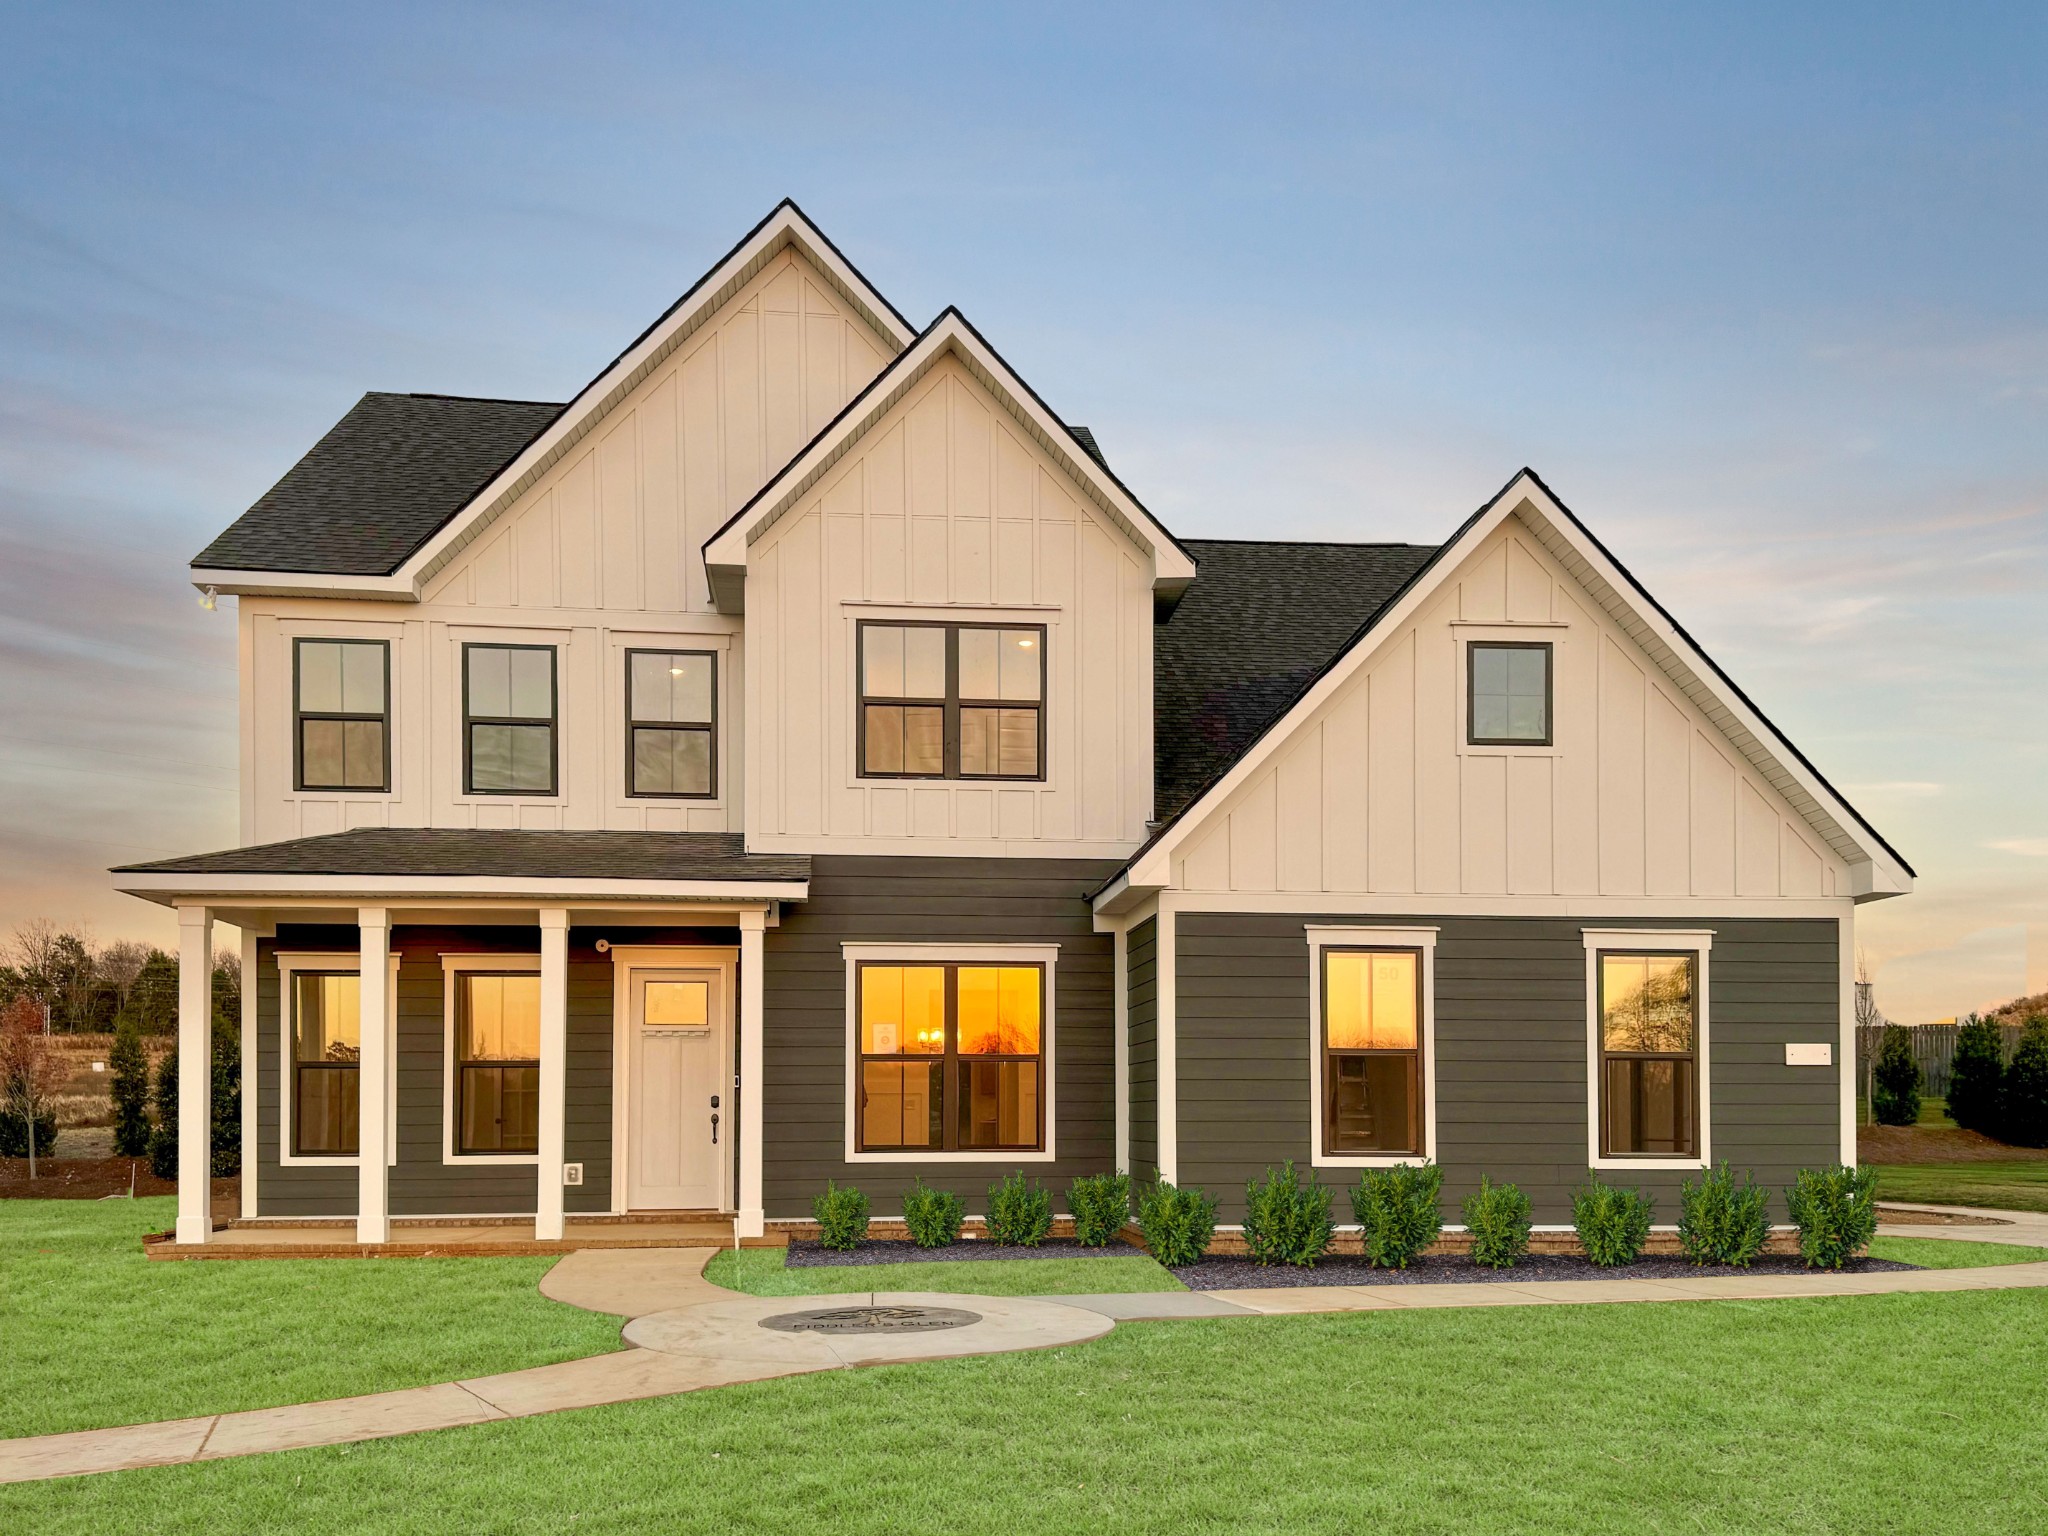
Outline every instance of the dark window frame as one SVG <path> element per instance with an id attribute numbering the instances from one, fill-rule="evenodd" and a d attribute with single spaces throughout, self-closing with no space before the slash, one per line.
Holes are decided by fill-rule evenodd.
<path id="1" fill-rule="evenodd" d="M 651 647 L 636 647 L 625 650 L 625 759 L 626 797 L 633 798 L 715 801 L 719 796 L 719 716 L 720 694 L 718 653 L 714 651 Z M 710 721 L 704 724 L 636 720 L 634 713 L 633 682 L 633 658 L 640 655 L 705 657 L 711 665 Z M 700 732 L 708 736 L 709 788 L 705 791 L 646 791 L 634 787 L 635 733 L 641 730 L 659 730 L 669 732 Z"/>
<path id="2" fill-rule="evenodd" d="M 480 641 L 461 644 L 459 687 L 462 695 L 462 747 L 464 795 L 560 798 L 560 723 L 559 646 L 551 644 L 515 643 Z M 541 723 L 538 719 L 525 717 L 474 716 L 470 711 L 470 655 L 476 650 L 520 650 L 547 652 L 550 665 L 550 712 L 548 717 L 550 777 L 548 789 L 481 789 L 475 786 L 473 760 L 473 726 L 492 725 L 530 728 Z"/>
<path id="3" fill-rule="evenodd" d="M 1007 783 L 1045 782 L 1047 775 L 1048 625 L 1030 622 L 863 619 L 857 623 L 855 655 L 857 776 L 862 779 Z M 1035 633 L 1039 670 L 1039 696 L 1034 702 L 962 698 L 959 680 L 959 634 L 965 630 L 1028 631 Z M 867 695 L 865 657 L 870 629 L 934 628 L 945 632 L 945 693 L 944 698 Z M 1032 709 L 1037 715 L 1036 764 L 1029 774 L 969 774 L 961 771 L 961 711 L 973 709 Z M 867 760 L 867 711 L 869 706 L 942 708 L 943 712 L 941 771 L 935 774 L 870 769 Z"/>
<path id="4" fill-rule="evenodd" d="M 1466 692 L 1466 744 L 1472 746 L 1489 746 L 1543 748 L 1555 745 L 1554 693 L 1555 689 L 1555 643 L 1551 641 L 1470 640 L 1466 642 L 1465 686 Z M 1482 650 L 1540 650 L 1545 655 L 1544 732 L 1540 739 L 1531 737 L 1480 737 L 1476 729 L 1476 691 L 1473 685 L 1475 653 Z"/>
<path id="5" fill-rule="evenodd" d="M 295 793 L 392 794 L 392 774 L 391 641 L 348 637 L 302 636 L 293 639 L 292 686 L 294 770 L 293 778 Z M 302 707 L 302 651 L 306 644 L 341 645 L 373 645 L 381 648 L 383 660 L 383 711 L 375 715 L 335 711 L 309 711 Z M 308 784 L 305 773 L 304 726 L 308 720 L 354 722 L 376 720 L 382 727 L 382 758 L 380 783 L 375 787 Z"/>
<path id="6" fill-rule="evenodd" d="M 1322 1102 L 1319 1108 L 1319 1135 L 1322 1154 L 1327 1157 L 1397 1157 L 1420 1158 L 1428 1156 L 1428 1108 L 1425 1097 L 1427 1083 L 1423 1059 L 1427 1044 L 1427 969 L 1425 951 L 1417 945 L 1384 944 L 1330 944 L 1319 947 L 1318 985 Z M 1403 954 L 1414 958 L 1416 995 L 1415 1002 L 1416 1045 L 1411 1049 L 1331 1047 L 1328 996 L 1329 963 L 1333 955 Z M 1341 1059 L 1370 1057 L 1411 1057 L 1410 1080 L 1414 1106 L 1414 1145 L 1410 1148 L 1339 1148 L 1334 1145 L 1337 1075 L 1334 1064 Z"/>
<path id="7" fill-rule="evenodd" d="M 337 965 L 326 969 L 306 968 L 291 970 L 286 1006 L 289 1010 L 289 1024 L 286 1034 L 290 1071 L 289 1090 L 291 1094 L 292 1157 L 306 1159 L 354 1159 L 360 1155 L 361 1138 L 360 1109 L 360 1061 L 301 1061 L 299 1040 L 300 1020 L 299 984 L 302 978 L 333 976 L 360 976 L 360 969 L 351 966 Z M 325 1073 L 350 1073 L 356 1076 L 358 1106 L 354 1149 L 306 1148 L 304 1141 L 305 1116 L 303 1112 L 302 1077 L 306 1071 Z M 360 1013 L 357 1031 L 360 1039 Z"/>
<path id="8" fill-rule="evenodd" d="M 1594 1027 L 1596 1032 L 1598 1144 L 1602 1160 L 1658 1160 L 1681 1164 L 1699 1162 L 1704 1107 L 1701 1093 L 1700 952 L 1688 948 L 1596 948 L 1594 971 Z M 1689 981 L 1691 1050 L 1682 1053 L 1610 1051 L 1607 1046 L 1605 964 L 1609 956 L 1685 960 Z M 1609 1061 L 1681 1061 L 1690 1064 L 1690 1148 L 1666 1153 L 1616 1149 L 1610 1144 Z"/>
<path id="9" fill-rule="evenodd" d="M 477 1059 L 464 1056 L 463 1050 L 470 983 L 477 978 L 537 978 L 538 972 L 533 969 L 479 967 L 457 970 L 454 988 L 456 1016 L 451 1022 L 452 1096 L 448 1111 L 452 1118 L 449 1144 L 454 1158 L 532 1157 L 538 1155 L 538 1121 L 534 1147 L 504 1146 L 500 1116 L 500 1145 L 493 1147 L 473 1147 L 466 1144 L 467 1116 L 465 1112 L 468 1074 L 471 1070 L 498 1070 L 500 1075 L 500 1105 L 503 1101 L 503 1073 L 510 1069 L 534 1072 L 537 1099 L 540 1059 Z"/>
<path id="10" fill-rule="evenodd" d="M 1046 1007 L 1049 967 L 1044 961 L 948 961 L 879 958 L 855 961 L 854 1036 L 854 1144 L 857 1154 L 1042 1154 L 1046 1149 L 1046 1118 L 1051 1068 L 1047 1042 L 1051 1026 Z M 959 1054 L 958 1048 L 958 972 L 963 969 L 1029 969 L 1038 972 L 1039 1051 L 1026 1055 Z M 944 1051 L 937 1055 L 918 1053 L 871 1054 L 862 1049 L 863 999 L 866 972 L 870 969 L 935 969 L 944 972 Z M 1032 1143 L 987 1147 L 960 1145 L 957 1117 L 958 1091 L 961 1064 L 1027 1062 L 1037 1065 L 1036 1134 Z M 940 1145 L 898 1144 L 869 1145 L 865 1137 L 865 1066 L 870 1062 L 893 1065 L 941 1063 L 939 1117 Z"/>

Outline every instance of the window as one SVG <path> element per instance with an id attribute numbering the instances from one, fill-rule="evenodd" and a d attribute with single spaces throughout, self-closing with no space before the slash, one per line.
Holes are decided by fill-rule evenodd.
<path id="1" fill-rule="evenodd" d="M 476 794 L 556 794 L 556 660 L 553 646 L 464 645 L 465 769 L 466 792 Z"/>
<path id="2" fill-rule="evenodd" d="M 1044 777 L 1043 709 L 1046 630 L 1039 626 L 861 623 L 859 627 L 860 722 L 859 773 L 865 777 L 1040 779 Z"/>
<path id="3" fill-rule="evenodd" d="M 1602 951 L 1597 952 L 1600 1104 L 1600 1154 L 1604 1157 L 1699 1157 L 1699 1115 L 1697 969 L 1695 954 Z"/>
<path id="4" fill-rule="evenodd" d="M 1422 1004 L 1422 953 L 1414 949 L 1330 948 L 1322 948 L 1322 1132 L 1324 1153 L 1419 1153 L 1423 1152 L 1421 1036 Z"/>
<path id="5" fill-rule="evenodd" d="M 466 970 L 456 978 L 457 1015 L 455 1037 L 455 1149 L 458 1154 L 508 1153 L 529 1154 L 538 1150 L 540 978 L 536 972 L 496 973 Z"/>
<path id="6" fill-rule="evenodd" d="M 360 979 L 359 972 L 297 972 L 292 973 L 291 1073 L 293 1153 L 310 1156 L 357 1154 L 359 1133 Z"/>
<path id="7" fill-rule="evenodd" d="M 709 798 L 715 794 L 715 655 L 707 652 L 627 651 L 629 795 Z"/>
<path id="8" fill-rule="evenodd" d="M 296 783 L 299 790 L 385 791 L 389 790 L 388 643 L 381 641 L 342 641 L 299 639 L 294 646 Z"/>
<path id="9" fill-rule="evenodd" d="M 858 963 L 855 968 L 858 1051 L 855 1099 L 856 1145 L 859 1151 L 971 1152 L 1036 1151 L 1044 1148 L 1045 1075 L 1043 1036 L 1046 967 L 1040 964 Z"/>
<path id="10" fill-rule="evenodd" d="M 1468 647 L 1468 745 L 1552 745 L 1552 645 L 1547 642 L 1472 642 Z"/>

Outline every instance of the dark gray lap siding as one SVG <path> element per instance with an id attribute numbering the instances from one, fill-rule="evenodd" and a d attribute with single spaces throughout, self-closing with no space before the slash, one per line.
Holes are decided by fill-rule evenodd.
<path id="1" fill-rule="evenodd" d="M 1111 935 L 1094 931 L 1087 895 L 1118 867 L 1114 862 L 1084 860 L 849 857 L 815 857 L 808 901 L 786 905 L 766 936 L 764 1015 L 764 1206 L 769 1219 L 804 1218 L 828 1179 L 855 1184 L 869 1194 L 877 1215 L 900 1215 L 900 1195 L 916 1178 L 958 1192 L 972 1214 L 983 1212 L 986 1187 L 1009 1170 L 997 1163 L 847 1163 L 845 1159 L 848 1071 L 845 942 L 1056 943 L 1053 1091 L 1056 1161 L 1016 1165 L 1046 1183 L 1064 1210 L 1066 1183 L 1078 1175 L 1108 1171 L 1114 1159 L 1114 957 Z"/>
<path id="2" fill-rule="evenodd" d="M 1588 1117 L 1586 965 L 1584 927 L 1678 927 L 1715 932 L 1708 967 L 1712 1153 L 1773 1187 L 1773 1211 L 1783 1219 L 1782 1189 L 1800 1168 L 1833 1164 L 1839 1156 L 1839 1079 L 1835 1068 L 1787 1068 L 1783 1045 L 1813 1040 L 1840 1044 L 1838 925 L 1828 919 L 1644 919 L 1403 918 L 1387 924 L 1436 927 L 1436 1090 L 1439 1161 L 1445 1166 L 1446 1217 L 1483 1174 L 1518 1183 L 1531 1195 L 1537 1222 L 1568 1222 L 1570 1190 L 1585 1179 Z M 1241 1220 L 1244 1183 L 1284 1160 L 1309 1161 L 1309 960 L 1303 924 L 1369 922 L 1373 919 L 1239 914 L 1183 914 L 1178 917 L 1177 994 L 1179 1163 L 1182 1180 L 1222 1196 L 1224 1220 Z M 1628 1170 L 1605 1174 L 1610 1181 L 1642 1187 L 1657 1199 L 1659 1222 L 1675 1222 L 1682 1172 Z M 1326 1170 L 1325 1180 L 1348 1187 L 1357 1177 L 1351 1170 Z"/>

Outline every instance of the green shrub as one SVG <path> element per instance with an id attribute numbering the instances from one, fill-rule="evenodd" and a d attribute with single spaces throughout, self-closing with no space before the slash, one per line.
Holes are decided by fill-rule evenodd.
<path id="1" fill-rule="evenodd" d="M 965 1215 L 964 1205 L 956 1194 L 926 1186 L 920 1177 L 903 1197 L 904 1216 L 912 1241 L 921 1248 L 935 1248 L 949 1245 L 957 1240 Z"/>
<path id="2" fill-rule="evenodd" d="M 1471 1256 L 1476 1263 L 1499 1270 L 1511 1267 L 1527 1254 L 1531 1227 L 1531 1203 L 1527 1195 L 1512 1183 L 1496 1185 L 1483 1175 L 1479 1189 L 1462 1201 L 1463 1220 L 1472 1238 Z"/>
<path id="3" fill-rule="evenodd" d="M 120 1024 L 109 1059 L 111 1097 L 115 1118 L 112 1148 L 117 1156 L 139 1157 L 147 1154 L 150 1131 L 148 1108 L 149 1086 L 148 1064 L 139 1029 L 131 1019 Z"/>
<path id="4" fill-rule="evenodd" d="M 25 1158 L 28 1154 L 27 1117 L 9 1108 L 0 1108 L 0 1156 Z M 52 1156 L 58 1132 L 55 1117 L 52 1111 L 34 1117 L 35 1141 L 35 1154 L 39 1159 Z"/>
<path id="5" fill-rule="evenodd" d="M 1440 1237 L 1442 1168 L 1430 1164 L 1403 1164 L 1366 1171 L 1350 1198 L 1354 1216 L 1360 1227 L 1364 1253 L 1373 1266 L 1404 1269 Z"/>
<path id="6" fill-rule="evenodd" d="M 2028 1019 L 2019 1045 L 2005 1074 L 2002 1113 L 2003 1139 L 2017 1145 L 2031 1147 L 2048 1146 L 2048 1019 L 2037 1015 Z"/>
<path id="7" fill-rule="evenodd" d="M 1586 1256 L 1593 1264 L 1608 1267 L 1632 1264 L 1643 1251 L 1652 1223 L 1655 1202 L 1638 1190 L 1620 1188 L 1604 1184 L 1594 1175 L 1572 1197 L 1574 1227 Z"/>
<path id="8" fill-rule="evenodd" d="M 1117 1241 L 1129 1217 L 1130 1178 L 1119 1172 L 1075 1179 L 1070 1187 L 1069 1204 L 1074 1220 L 1076 1240 L 1087 1246 L 1105 1246 Z"/>
<path id="9" fill-rule="evenodd" d="M 1688 1180 L 1682 1185 L 1679 1239 L 1682 1252 L 1696 1264 L 1713 1263 L 1747 1267 L 1763 1248 L 1769 1234 L 1767 1207 L 1768 1191 L 1755 1184 L 1753 1176 L 1746 1173 L 1743 1185 L 1738 1188 L 1725 1160 L 1718 1168 L 1705 1170 L 1698 1181 Z"/>
<path id="10" fill-rule="evenodd" d="M 1787 1196 L 1790 1214 L 1799 1231 L 1801 1255 L 1810 1268 L 1838 1270 L 1867 1248 L 1877 1229 L 1876 1170 L 1839 1167 L 1801 1170 Z"/>
<path id="11" fill-rule="evenodd" d="M 855 1249 L 867 1236 L 870 1211 L 869 1198 L 855 1187 L 838 1187 L 829 1179 L 826 1190 L 814 1198 L 812 1205 L 813 1218 L 819 1227 L 819 1242 L 826 1248 L 844 1251 Z"/>
<path id="12" fill-rule="evenodd" d="M 178 1081 L 177 1077 L 178 1049 L 175 1044 L 159 1063 L 153 1094 L 156 1122 L 148 1142 L 148 1157 L 152 1172 L 160 1179 L 175 1180 L 178 1175 L 177 1127 L 178 1123 Z"/>
<path id="13" fill-rule="evenodd" d="M 990 1187 L 988 1194 L 987 1228 L 990 1239 L 1001 1244 L 1032 1247 L 1040 1245 L 1051 1231 L 1053 1217 L 1051 1196 L 1035 1179 L 1029 1182 L 1020 1171 Z"/>
<path id="14" fill-rule="evenodd" d="M 1923 1074 L 1913 1054 L 1911 1035 L 1903 1025 L 1887 1024 L 1883 1030 L 1874 1067 L 1874 1114 L 1879 1124 L 1903 1126 L 1916 1124 L 1919 1117 Z"/>
<path id="15" fill-rule="evenodd" d="M 1318 1183 L 1313 1174 L 1303 1183 L 1290 1159 L 1278 1172 L 1268 1167 L 1266 1180 L 1247 1183 L 1244 1235 L 1249 1255 L 1260 1264 L 1284 1263 L 1300 1266 L 1312 1266 L 1326 1250 L 1335 1227 L 1331 1215 L 1331 1191 Z"/>
<path id="16" fill-rule="evenodd" d="M 1997 1023 L 1972 1014 L 1961 1024 L 1953 1054 L 1947 1100 L 1948 1114 L 1960 1127 L 1993 1137 L 2003 1137 L 2003 1096 L 2006 1071 L 2001 1033 Z"/>
<path id="17" fill-rule="evenodd" d="M 1137 1221 L 1149 1251 L 1157 1262 L 1169 1268 L 1192 1264 L 1204 1255 L 1214 1234 L 1217 1201 L 1197 1188 L 1179 1188 L 1156 1177 L 1139 1201 Z"/>
<path id="18" fill-rule="evenodd" d="M 209 1155 L 211 1176 L 219 1179 L 239 1174 L 241 1159 L 241 1079 L 239 1026 L 231 1016 L 216 1012 L 213 1025 L 210 1088 L 210 1116 Z"/>

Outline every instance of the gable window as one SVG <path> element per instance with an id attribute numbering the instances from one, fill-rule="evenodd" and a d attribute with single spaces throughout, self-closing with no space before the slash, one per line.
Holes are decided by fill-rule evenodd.
<path id="1" fill-rule="evenodd" d="M 353 1156 L 358 1150 L 360 1059 L 360 973 L 299 971 L 292 974 L 291 1074 L 293 1153 L 304 1156 Z"/>
<path id="2" fill-rule="evenodd" d="M 1044 776 L 1045 629 L 1041 626 L 862 622 L 858 629 L 860 695 L 859 772 L 862 777 L 1041 780 Z"/>
<path id="3" fill-rule="evenodd" d="M 715 731 L 716 687 L 714 653 L 628 650 L 628 793 L 634 796 L 711 798 L 715 793 L 716 754 Z"/>
<path id="4" fill-rule="evenodd" d="M 540 978 L 535 971 L 506 972 L 462 971 L 456 978 L 456 1021 L 454 1055 L 456 1154 L 536 1153 L 538 1148 Z"/>
<path id="5" fill-rule="evenodd" d="M 1602 1157 L 1700 1157 L 1698 959 L 1697 954 L 1602 950 L 1597 951 L 1599 1079 L 1599 1150 Z"/>
<path id="6" fill-rule="evenodd" d="M 1468 745 L 1552 745 L 1552 645 L 1548 642 L 1473 642 L 1468 645 Z"/>
<path id="7" fill-rule="evenodd" d="M 966 1153 L 1038 1152 L 1044 1149 L 1047 1091 L 1045 1033 L 1047 964 L 900 963 L 860 961 L 853 968 L 857 1030 L 854 1095 L 854 1147 L 859 1152 Z"/>
<path id="8" fill-rule="evenodd" d="M 553 646 L 466 644 L 463 648 L 465 789 L 472 794 L 555 794 L 557 786 L 556 726 L 557 722 L 556 654 Z"/>
<path id="9" fill-rule="evenodd" d="M 387 642 L 298 639 L 294 646 L 296 787 L 300 790 L 383 792 L 389 790 L 389 646 Z"/>
<path id="10" fill-rule="evenodd" d="M 1417 949 L 1326 948 L 1322 948 L 1322 1144 L 1325 1154 L 1423 1152 L 1422 1101 L 1422 952 Z"/>

